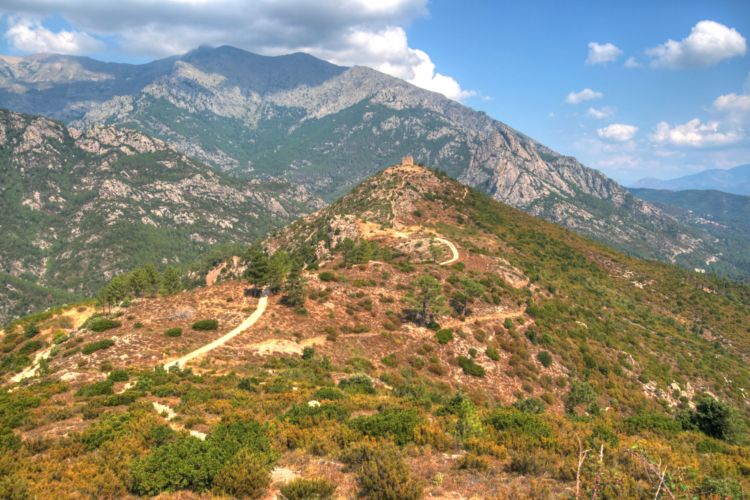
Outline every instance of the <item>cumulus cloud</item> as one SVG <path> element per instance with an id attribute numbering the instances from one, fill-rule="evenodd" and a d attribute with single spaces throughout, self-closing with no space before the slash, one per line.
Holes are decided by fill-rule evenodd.
<path id="1" fill-rule="evenodd" d="M 600 99 L 603 97 L 603 93 L 595 91 L 589 88 L 585 88 L 578 92 L 570 92 L 566 97 L 565 102 L 571 104 L 578 104 L 585 101 L 592 100 Z"/>
<path id="2" fill-rule="evenodd" d="M 632 57 L 628 57 L 624 64 L 624 67 L 627 68 L 633 69 L 634 68 L 638 68 L 642 67 L 642 65 L 635 57 L 631 56 Z"/>
<path id="3" fill-rule="evenodd" d="M 626 124 L 614 123 L 597 130 L 597 134 L 600 138 L 616 142 L 626 142 L 632 139 L 638 131 L 640 129 L 635 126 Z"/>
<path id="4" fill-rule="evenodd" d="M 736 130 L 722 130 L 719 121 L 712 121 L 702 122 L 699 118 L 695 118 L 683 124 L 672 126 L 668 123 L 663 121 L 657 124 L 655 131 L 651 135 L 651 140 L 658 144 L 699 148 L 703 147 L 720 146 L 734 143 L 739 141 L 742 137 L 741 133 Z"/>
<path id="5" fill-rule="evenodd" d="M 722 95 L 716 98 L 713 104 L 713 108 L 719 112 L 730 113 L 745 113 L 750 112 L 750 95 L 745 94 L 743 95 L 739 95 L 735 93 L 729 93 L 731 94 Z"/>
<path id="6" fill-rule="evenodd" d="M 588 55 L 585 63 L 589 65 L 606 63 L 615 61 L 624 52 L 612 43 L 601 44 L 594 42 L 590 42 L 588 45 Z"/>
<path id="7" fill-rule="evenodd" d="M 601 108 L 589 107 L 587 111 L 587 115 L 596 119 L 604 119 L 609 117 L 613 115 L 616 109 L 606 106 Z"/>
<path id="8" fill-rule="evenodd" d="M 5 34 L 5 38 L 10 46 L 20 51 L 32 53 L 48 53 L 79 54 L 99 51 L 105 46 L 102 42 L 84 32 L 76 31 L 61 30 L 55 33 L 42 26 L 40 22 L 33 19 L 14 17 L 9 20 L 9 27 Z"/>
<path id="9" fill-rule="evenodd" d="M 78 28 L 95 35 L 111 37 L 118 42 L 121 49 L 140 56 L 159 57 L 183 53 L 200 45 L 231 45 L 265 55 L 275 55 L 301 51 L 342 65 L 365 65 L 458 100 L 475 94 L 462 88 L 454 78 L 439 72 L 428 54 L 410 45 L 403 27 L 414 19 L 427 15 L 427 0 L 342 0 L 327 2 L 308 0 L 259 1 L 249 2 L 241 0 L 172 0 L 152 3 L 146 9 L 142 0 L 120 0 L 113 2 L 94 0 L 69 0 L 53 3 L 48 0 L 3 0 L 0 12 L 13 12 L 36 16 L 48 16 L 52 10 Z"/>
<path id="10" fill-rule="evenodd" d="M 675 69 L 697 67 L 708 67 L 727 59 L 744 55 L 747 49 L 746 39 L 736 30 L 711 20 L 704 20 L 697 23 L 692 29 L 690 35 L 679 42 L 671 39 L 661 45 L 647 50 L 646 54 L 652 58 L 651 66 L 655 68 L 664 68 Z"/>

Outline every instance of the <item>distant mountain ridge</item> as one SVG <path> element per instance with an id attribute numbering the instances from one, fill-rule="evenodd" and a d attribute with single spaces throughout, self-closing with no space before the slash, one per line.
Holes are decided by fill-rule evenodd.
<path id="1" fill-rule="evenodd" d="M 738 195 L 750 196 L 750 163 L 727 169 L 710 169 L 695 174 L 667 180 L 649 178 L 641 179 L 632 186 L 638 188 L 661 189 L 674 191 L 691 190 L 715 190 Z"/>
<path id="2" fill-rule="evenodd" d="M 611 179 L 569 157 L 560 155 L 500 122 L 445 97 L 365 67 L 343 68 L 301 53 L 268 58 L 226 46 L 215 48 L 202 47 L 186 54 L 141 65 L 108 64 L 84 58 L 51 55 L 0 61 L 0 106 L 57 117 L 83 129 L 104 124 L 136 129 L 165 141 L 174 149 L 236 176 L 256 179 L 277 178 L 309 188 L 312 194 L 331 200 L 347 191 L 381 166 L 394 163 L 407 154 L 505 202 L 639 256 L 679 263 L 689 268 L 718 255 L 712 241 L 651 205 L 635 197 Z M 734 274 L 741 272 L 727 264 Z"/>

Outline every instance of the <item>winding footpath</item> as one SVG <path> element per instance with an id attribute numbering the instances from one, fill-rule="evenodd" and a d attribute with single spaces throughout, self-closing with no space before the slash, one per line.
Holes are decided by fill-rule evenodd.
<path id="1" fill-rule="evenodd" d="M 164 368 L 168 370 L 173 367 L 184 368 L 188 362 L 217 348 L 223 345 L 252 326 L 259 320 L 266 310 L 268 301 L 268 291 L 264 290 L 258 302 L 257 309 L 239 325 L 232 330 L 221 337 L 181 357 L 165 364 Z"/>
<path id="2" fill-rule="evenodd" d="M 439 237 L 434 237 L 435 240 L 440 242 L 448 246 L 452 253 L 452 256 L 448 260 L 438 263 L 442 266 L 451 264 L 459 260 L 459 253 L 457 248 L 454 243 L 446 239 Z"/>

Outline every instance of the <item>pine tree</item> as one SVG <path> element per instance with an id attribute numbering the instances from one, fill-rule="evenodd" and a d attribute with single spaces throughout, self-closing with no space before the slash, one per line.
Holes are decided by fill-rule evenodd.
<path id="1" fill-rule="evenodd" d="M 269 269 L 270 261 L 265 251 L 259 246 L 259 245 L 255 245 L 250 248 L 246 256 L 247 268 L 245 275 L 251 285 L 257 288 L 262 288 L 268 285 L 269 277 Z"/>
<path id="2" fill-rule="evenodd" d="M 302 274 L 300 266 L 294 266 L 289 273 L 284 288 L 284 301 L 287 306 L 298 308 L 304 306 L 306 292 L 305 289 L 306 282 Z"/>
<path id="3" fill-rule="evenodd" d="M 143 275 L 145 283 L 145 294 L 151 297 L 156 296 L 159 291 L 160 285 L 160 281 L 161 277 L 153 264 L 148 264 L 143 267 Z"/>
<path id="4" fill-rule="evenodd" d="M 128 286 L 131 294 L 136 297 L 142 297 L 146 291 L 147 285 L 147 278 L 143 269 L 137 269 L 128 274 Z"/>
<path id="5" fill-rule="evenodd" d="M 285 284 L 292 267 L 292 261 L 287 252 L 279 249 L 269 260 L 267 278 L 267 284 L 272 293 L 277 293 L 283 288 Z"/>
<path id="6" fill-rule="evenodd" d="M 464 316 L 467 314 L 468 308 L 477 298 L 481 297 L 484 292 L 484 286 L 478 282 L 467 278 L 462 280 L 460 284 L 461 287 L 453 294 L 452 299 L 453 305 L 457 312 Z"/>
<path id="7" fill-rule="evenodd" d="M 421 324 L 428 325 L 433 322 L 434 317 L 445 312 L 446 299 L 442 292 L 442 285 L 435 277 L 425 274 L 416 279 L 412 284 L 417 289 L 406 294 L 405 300 L 416 312 L 417 322 Z"/>
<path id="8" fill-rule="evenodd" d="M 161 277 L 161 294 L 168 295 L 175 294 L 183 289 L 180 273 L 173 267 L 170 266 L 165 269 L 165 270 Z"/>

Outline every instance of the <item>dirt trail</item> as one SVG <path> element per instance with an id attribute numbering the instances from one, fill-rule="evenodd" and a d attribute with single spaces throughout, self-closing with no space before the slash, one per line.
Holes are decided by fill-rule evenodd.
<path id="1" fill-rule="evenodd" d="M 451 319 L 440 326 L 454 328 L 452 327 L 460 326 L 466 322 L 471 321 L 471 322 L 482 321 L 503 321 L 508 318 L 513 319 L 523 316 L 527 307 L 523 306 L 514 311 L 499 311 L 488 314 L 476 316 L 468 316 L 463 320 Z"/>
<path id="2" fill-rule="evenodd" d="M 18 383 L 27 378 L 35 376 L 39 370 L 41 361 L 48 358 L 54 345 L 50 345 L 47 349 L 36 354 L 32 363 L 32 365 L 26 368 L 11 378 L 11 382 Z"/>
<path id="3" fill-rule="evenodd" d="M 457 247 L 450 241 L 444 238 L 439 237 L 435 237 L 434 239 L 448 246 L 452 253 L 452 256 L 448 260 L 438 263 L 443 266 L 451 264 L 459 260 L 459 253 Z"/>
<path id="4" fill-rule="evenodd" d="M 152 402 L 153 408 L 169 422 L 169 426 L 174 430 L 179 431 L 186 429 L 182 425 L 172 422 L 177 416 L 177 414 L 174 409 L 166 405 L 156 402 Z M 188 430 L 189 434 L 201 440 L 205 440 L 207 436 L 205 433 L 193 430 Z"/>
<path id="5" fill-rule="evenodd" d="M 221 346 L 254 325 L 261 317 L 266 309 L 268 301 L 268 292 L 264 291 L 259 300 L 256 310 L 235 328 L 221 337 L 181 357 L 165 364 L 164 368 L 168 370 L 173 367 L 184 368 L 188 362 Z"/>

